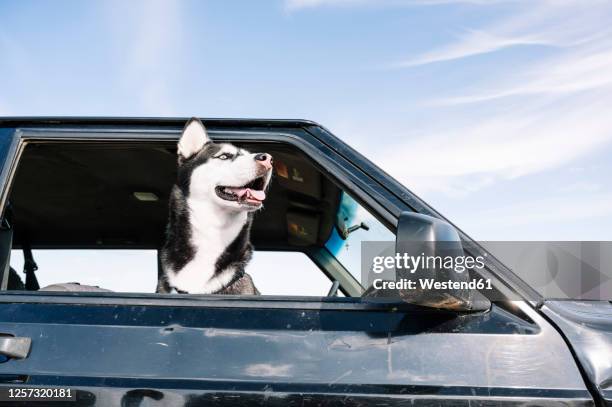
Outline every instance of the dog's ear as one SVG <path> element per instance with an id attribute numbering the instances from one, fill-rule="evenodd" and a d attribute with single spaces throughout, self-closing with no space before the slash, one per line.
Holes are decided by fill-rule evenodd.
<path id="1" fill-rule="evenodd" d="M 206 143 L 210 141 L 203 123 L 197 118 L 191 118 L 184 127 L 181 137 L 178 143 L 178 153 L 180 158 L 187 159 L 201 150 Z"/>

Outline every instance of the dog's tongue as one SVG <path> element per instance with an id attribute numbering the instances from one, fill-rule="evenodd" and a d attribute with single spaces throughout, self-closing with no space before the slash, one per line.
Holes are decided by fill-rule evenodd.
<path id="1" fill-rule="evenodd" d="M 265 200 L 266 196 L 265 192 L 262 190 L 255 190 L 247 189 L 247 197 L 257 199 L 255 200 L 261 201 Z"/>
<path id="2" fill-rule="evenodd" d="M 253 190 L 249 188 L 231 188 L 234 193 L 240 198 L 244 197 L 246 194 L 246 199 L 250 199 L 258 201 L 262 201 L 265 200 L 266 196 L 265 192 L 262 190 Z"/>

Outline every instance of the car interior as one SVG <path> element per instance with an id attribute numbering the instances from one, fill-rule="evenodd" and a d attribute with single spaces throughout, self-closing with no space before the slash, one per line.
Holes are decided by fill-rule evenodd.
<path id="1" fill-rule="evenodd" d="M 77 249 L 145 249 L 158 251 L 164 243 L 169 193 L 176 177 L 176 143 L 164 141 L 131 142 L 118 141 L 114 142 L 63 142 L 29 143 L 22 152 L 12 183 L 7 216 L 13 224 L 12 251 L 23 251 L 25 277 L 20 285 L 20 271 L 12 270 L 6 289 L 37 290 L 36 276 L 45 273 L 44 266 L 36 270 L 36 259 L 31 255 L 38 250 Z M 365 233 L 369 228 L 364 223 L 353 225 L 350 218 L 342 215 L 341 204 L 348 196 L 305 155 L 291 146 L 280 143 L 235 143 L 253 152 L 268 152 L 274 156 L 274 174 L 263 209 L 255 214 L 251 238 L 256 251 L 276 251 L 299 252 L 306 254 L 329 280 L 330 290 L 327 295 L 359 296 L 362 288 L 355 273 L 351 274 L 326 245 L 332 238 L 344 240 L 357 229 Z"/>

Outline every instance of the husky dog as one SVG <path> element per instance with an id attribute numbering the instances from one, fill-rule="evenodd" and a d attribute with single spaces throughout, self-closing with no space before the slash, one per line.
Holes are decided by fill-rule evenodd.
<path id="1" fill-rule="evenodd" d="M 254 211 L 262 207 L 272 173 L 272 155 L 265 153 L 252 153 L 228 143 L 214 143 L 208 137 L 205 127 L 199 119 L 193 118 L 186 123 L 178 145 L 178 168 L 177 181 L 172 189 L 169 200 L 169 220 L 166 233 L 166 241 L 161 254 L 162 272 L 158 279 L 157 293 L 176 292 L 180 293 L 219 294 L 259 294 L 250 276 L 245 273 L 245 267 L 251 258 L 250 230 Z"/>

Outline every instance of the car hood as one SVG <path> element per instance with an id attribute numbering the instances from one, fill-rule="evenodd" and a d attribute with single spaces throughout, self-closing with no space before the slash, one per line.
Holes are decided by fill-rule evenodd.
<path id="1" fill-rule="evenodd" d="M 608 405 L 612 405 L 612 304 L 608 301 L 545 301 L 541 309 L 563 333 L 573 350 L 591 385 Z"/>

